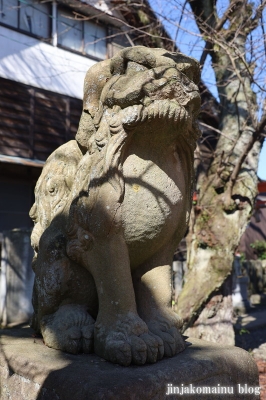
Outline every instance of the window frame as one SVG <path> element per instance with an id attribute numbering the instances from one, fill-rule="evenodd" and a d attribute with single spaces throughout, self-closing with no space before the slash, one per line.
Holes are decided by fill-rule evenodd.
<path id="1" fill-rule="evenodd" d="M 70 47 L 64 45 L 60 43 L 59 42 L 60 33 L 59 32 L 59 22 L 60 24 L 59 17 L 59 13 L 61 9 L 64 18 L 64 13 L 65 11 L 66 15 L 73 15 L 71 11 L 72 10 L 65 7 L 61 7 L 60 4 L 58 7 L 57 5 L 56 16 L 56 23 L 57 41 L 57 47 L 61 48 L 66 49 L 77 54 L 83 54 L 83 52 L 79 50 L 76 50 Z M 84 46 L 83 42 L 84 32 L 83 33 L 84 29 L 82 22 L 83 21 L 79 21 L 81 24 L 81 48 L 85 47 Z"/>
<path id="2" fill-rule="evenodd" d="M 108 58 L 108 41 L 107 37 L 108 35 L 108 30 L 109 24 L 104 25 L 104 24 L 99 23 L 96 19 L 96 21 L 88 21 L 88 22 L 92 23 L 101 27 L 105 30 L 106 36 L 105 35 L 106 51 L 105 58 L 101 58 L 85 52 L 85 44 L 84 40 L 85 34 L 85 29 L 84 25 L 87 21 L 85 20 L 81 20 L 82 26 L 82 38 L 81 42 L 82 46 L 82 51 L 75 50 L 69 47 L 63 45 L 59 43 L 58 38 L 59 31 L 58 27 L 59 19 L 59 14 L 60 10 L 65 12 L 69 14 L 72 14 L 73 9 L 63 6 L 60 4 L 58 4 L 57 7 L 56 23 L 57 39 L 57 47 L 72 52 L 76 54 L 81 55 L 96 61 L 102 61 Z"/>
<path id="3" fill-rule="evenodd" d="M 43 4 L 48 4 L 49 10 L 47 15 L 48 19 L 48 27 L 49 37 L 47 38 L 20 28 L 20 4 L 23 3 L 19 0 L 16 0 L 17 8 L 16 12 L 16 16 L 17 26 L 15 27 L 4 22 L 0 20 L 0 25 L 9 29 L 39 40 L 43 42 L 65 50 L 73 53 L 90 59 L 96 61 L 102 61 L 109 58 L 110 52 L 109 45 L 110 47 L 110 41 L 108 38 L 108 32 L 112 26 L 108 23 L 104 23 L 100 22 L 96 19 L 92 21 L 87 21 L 104 29 L 106 35 L 103 39 L 105 42 L 105 56 L 102 58 L 86 52 L 85 49 L 85 29 L 84 24 L 86 23 L 86 19 L 81 21 L 82 25 L 82 36 L 81 51 L 73 49 L 64 45 L 60 44 L 58 40 L 58 31 L 59 33 L 58 24 L 59 20 L 58 18 L 60 10 L 65 12 L 69 14 L 73 14 L 73 9 L 64 5 L 65 4 L 56 3 L 55 7 L 57 11 L 53 12 L 53 2 L 51 1 Z M 53 19 L 55 19 L 56 32 L 53 32 Z M 54 43 L 53 34 L 55 33 L 57 37 L 55 45 Z"/>
<path id="4" fill-rule="evenodd" d="M 17 0 L 18 8 L 18 17 L 17 22 L 19 31 L 20 31 L 30 36 L 34 37 L 41 38 L 41 40 L 47 42 L 51 42 L 52 34 L 52 17 L 53 19 L 52 12 L 52 3 L 49 2 L 45 3 L 41 3 L 39 0 L 38 4 L 40 4 L 47 5 L 48 11 L 47 17 L 48 27 L 48 37 L 41 36 L 37 34 L 33 33 L 23 29 L 20 27 L 21 23 L 21 8 L 20 4 L 23 3 L 19 0 Z M 28 5 L 31 6 L 31 4 Z"/>
<path id="5" fill-rule="evenodd" d="M 44 37 L 39 35 L 20 28 L 20 7 L 21 1 L 17 0 L 17 19 L 16 17 L 17 22 L 17 26 L 15 27 L 4 22 L 0 20 L 0 26 L 3 26 L 7 28 L 18 32 L 24 34 L 33 38 L 36 38 L 46 43 L 51 43 L 52 39 L 52 3 L 45 3 L 43 4 L 47 4 L 49 9 L 49 13 L 47 14 L 48 20 L 48 33 L 49 31 L 48 37 Z"/>

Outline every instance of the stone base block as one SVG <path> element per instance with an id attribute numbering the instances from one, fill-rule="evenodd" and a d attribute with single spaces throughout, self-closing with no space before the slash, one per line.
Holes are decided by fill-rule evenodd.
<path id="1" fill-rule="evenodd" d="M 0 364 L 1 400 L 129 400 L 155 400 L 184 398 L 197 400 L 198 399 L 239 399 L 243 400 L 258 399 L 258 371 L 255 363 L 249 353 L 237 347 L 221 346 L 195 339 L 190 340 L 193 344 L 182 353 L 172 358 L 164 359 L 153 365 L 123 367 L 109 363 L 95 355 L 70 355 L 47 347 L 43 344 L 42 339 L 35 338 L 31 329 L 26 327 L 0 330 L 1 339 Z"/>

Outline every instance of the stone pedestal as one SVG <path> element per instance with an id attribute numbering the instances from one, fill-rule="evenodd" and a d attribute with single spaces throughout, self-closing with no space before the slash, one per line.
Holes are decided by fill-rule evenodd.
<path id="1" fill-rule="evenodd" d="M 157 400 L 178 398 L 195 399 L 240 399 L 244 400 L 253 399 L 259 399 L 258 395 L 254 394 L 256 386 L 258 388 L 258 373 L 256 365 L 249 353 L 239 348 L 227 346 L 221 346 L 195 339 L 191 339 L 192 345 L 182 353 L 172 358 L 166 359 L 151 365 L 123 367 L 109 363 L 94 355 L 71 355 L 46 347 L 40 338 L 35 338 L 31 329 L 27 328 L 1 330 L 0 374 L 1 390 L 0 396 L 1 400 L 124 400 Z M 181 385 L 192 393 L 184 395 L 165 393 L 183 390 Z M 233 390 L 233 394 L 220 392 L 225 388 Z M 216 390 L 216 394 L 207 394 L 207 389 Z"/>

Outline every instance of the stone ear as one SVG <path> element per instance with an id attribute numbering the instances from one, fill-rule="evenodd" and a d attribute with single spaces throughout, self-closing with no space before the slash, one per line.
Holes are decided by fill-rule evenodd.
<path id="1" fill-rule="evenodd" d="M 197 85 L 199 84 L 200 78 L 200 66 L 199 62 L 195 59 L 187 56 L 181 53 L 176 52 L 178 53 L 173 53 L 173 54 L 172 58 L 169 52 L 169 54 L 172 59 L 174 59 L 177 65 L 178 70 L 179 70 L 183 73 Z"/>
<path id="2" fill-rule="evenodd" d="M 88 112 L 93 119 L 97 113 L 99 109 L 99 104 L 101 93 L 106 83 L 112 76 L 110 69 L 111 61 L 110 59 L 98 63 L 92 66 L 88 71 L 85 78 L 84 85 L 83 110 Z"/>
<path id="3" fill-rule="evenodd" d="M 132 48 L 126 48 L 122 50 L 116 55 L 111 59 L 111 63 L 110 68 L 112 75 L 121 75 L 125 73 L 127 66 L 128 61 L 131 61 L 149 68 L 153 68 L 156 67 L 156 58 L 152 51 L 142 46 L 136 46 Z"/>
<path id="4" fill-rule="evenodd" d="M 84 154 L 90 147 L 91 139 L 96 132 L 96 126 L 101 116 L 102 109 L 100 105 L 100 97 L 103 89 L 107 81 L 111 78 L 110 65 L 110 60 L 106 60 L 92 66 L 88 71 L 85 78 L 84 85 L 83 110 L 80 121 L 78 130 L 75 138 Z"/>
<path id="5" fill-rule="evenodd" d="M 78 130 L 76 135 L 75 138 L 79 145 L 83 154 L 89 149 L 90 138 L 94 135 L 96 134 L 96 130 L 95 126 L 93 122 L 93 119 L 89 113 L 85 110 L 83 110 L 82 113 L 79 124 Z"/>

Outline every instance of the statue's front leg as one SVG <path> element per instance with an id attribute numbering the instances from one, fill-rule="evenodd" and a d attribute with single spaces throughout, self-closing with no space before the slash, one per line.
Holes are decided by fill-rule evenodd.
<path id="1" fill-rule="evenodd" d="M 150 331 L 162 339 L 164 346 L 164 356 L 170 357 L 184 350 L 186 345 L 182 336 L 179 331 L 182 322 L 176 313 L 172 310 L 171 303 L 171 269 L 169 257 L 169 249 L 160 250 L 153 258 L 147 261 L 140 267 L 133 272 L 133 279 L 136 297 L 138 313 L 146 323 Z"/>
<path id="2" fill-rule="evenodd" d="M 108 360 L 121 365 L 138 364 L 143 364 L 147 362 L 156 362 L 157 359 L 162 357 L 162 341 L 149 332 L 146 324 L 137 314 L 135 298 L 130 268 L 128 252 L 126 244 L 123 235 L 119 233 L 113 233 L 106 238 L 95 241 L 93 249 L 83 254 L 83 265 L 89 270 L 93 277 L 97 288 L 99 303 L 99 311 L 95 325 L 94 334 L 94 351 L 100 356 Z"/>

